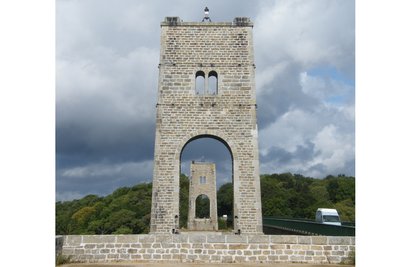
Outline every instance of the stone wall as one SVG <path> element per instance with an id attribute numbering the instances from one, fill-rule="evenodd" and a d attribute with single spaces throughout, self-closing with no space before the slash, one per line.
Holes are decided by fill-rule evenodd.
<path id="1" fill-rule="evenodd" d="M 279 262 L 312 263 L 340 263 L 348 257 L 350 252 L 355 250 L 355 237 L 311 236 L 286 236 L 264 235 L 247 235 L 217 234 L 210 234 L 148 235 L 76 235 L 64 236 L 62 252 L 66 256 L 72 256 L 72 260 L 84 262 L 110 262 L 119 261 L 162 262 L 197 262 L 206 263 L 210 262 L 217 263 L 256 262 L 274 263 Z"/>

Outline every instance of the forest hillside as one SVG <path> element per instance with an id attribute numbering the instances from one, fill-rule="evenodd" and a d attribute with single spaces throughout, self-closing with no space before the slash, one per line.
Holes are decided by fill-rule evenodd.
<path id="1" fill-rule="evenodd" d="M 152 184 L 146 183 L 128 187 L 123 187 L 116 190 L 111 194 L 107 196 L 88 195 L 79 200 L 56 202 L 56 235 L 83 234 L 137 234 L 149 232 L 151 206 Z M 291 218 L 314 219 L 316 208 L 336 208 L 341 216 L 342 221 L 355 222 L 355 178 L 342 175 L 334 176 L 330 175 L 323 179 L 317 179 L 289 173 L 265 175 L 260 175 L 263 216 L 287 217 Z M 233 195 L 232 184 L 228 183 L 221 186 L 217 191 L 218 216 L 226 215 L 232 217 Z M 184 228 L 187 222 L 189 178 L 181 174 L 180 185 L 180 226 Z M 207 209 L 206 205 L 199 204 L 199 209 Z M 230 227 L 226 225 L 220 225 L 220 228 Z"/>

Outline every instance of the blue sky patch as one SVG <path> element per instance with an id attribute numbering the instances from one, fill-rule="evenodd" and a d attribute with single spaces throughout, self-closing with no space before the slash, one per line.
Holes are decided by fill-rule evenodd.
<path id="1" fill-rule="evenodd" d="M 314 76 L 316 76 L 324 78 L 329 78 L 343 82 L 343 83 L 354 87 L 355 85 L 355 81 L 354 79 L 350 79 L 344 75 L 344 74 L 337 70 L 337 68 L 330 66 L 325 66 L 321 67 L 318 67 L 307 70 L 307 75 Z"/>

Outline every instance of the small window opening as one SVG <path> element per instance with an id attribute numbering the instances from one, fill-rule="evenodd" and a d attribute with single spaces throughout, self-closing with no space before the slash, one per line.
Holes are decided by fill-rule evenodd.
<path id="1" fill-rule="evenodd" d="M 195 91 L 196 95 L 201 95 L 205 94 L 205 73 L 202 71 L 198 71 L 197 73 L 196 71 L 195 87 Z"/>
<path id="2" fill-rule="evenodd" d="M 211 71 L 208 76 L 208 93 L 212 95 L 217 95 L 218 91 L 218 76 L 216 72 L 215 71 Z"/>
<path id="3" fill-rule="evenodd" d="M 206 177 L 204 176 L 200 176 L 200 184 L 206 184 Z"/>

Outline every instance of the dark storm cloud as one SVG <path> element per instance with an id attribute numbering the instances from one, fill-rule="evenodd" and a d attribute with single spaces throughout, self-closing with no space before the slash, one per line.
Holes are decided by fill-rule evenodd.
<path id="1" fill-rule="evenodd" d="M 301 108 L 307 110 L 314 108 L 319 102 L 314 98 L 304 93 L 299 82 L 299 74 L 301 70 L 298 65 L 291 63 L 293 64 L 288 64 L 285 70 L 275 76 L 273 81 L 263 86 L 258 88 L 257 101 L 258 112 L 257 113 L 259 127 L 263 128 L 274 122 L 278 118 L 292 108 Z"/>
<path id="2" fill-rule="evenodd" d="M 309 141 L 304 145 L 305 146 L 301 145 L 296 146 L 296 148 L 294 152 L 290 152 L 284 149 L 279 147 L 273 146 L 271 148 L 266 156 L 262 157 L 262 160 L 273 163 L 274 162 L 280 165 L 286 165 L 294 161 L 299 161 L 300 158 L 302 161 L 306 161 L 311 159 L 316 156 L 317 153 L 314 149 L 315 145 Z"/>
<path id="3" fill-rule="evenodd" d="M 113 162 L 123 162 L 127 160 L 142 161 L 152 159 L 154 147 L 154 136 L 155 128 L 153 124 L 141 122 L 130 126 L 128 121 L 125 125 L 118 125 L 108 122 L 93 124 L 87 121 L 87 124 L 77 125 L 73 123 L 65 125 L 57 129 L 57 138 L 56 143 L 59 154 L 58 167 L 62 168 L 72 166 L 78 163 L 82 164 L 92 162 L 102 161 Z M 109 128 L 103 129 L 100 125 L 108 125 Z"/>

